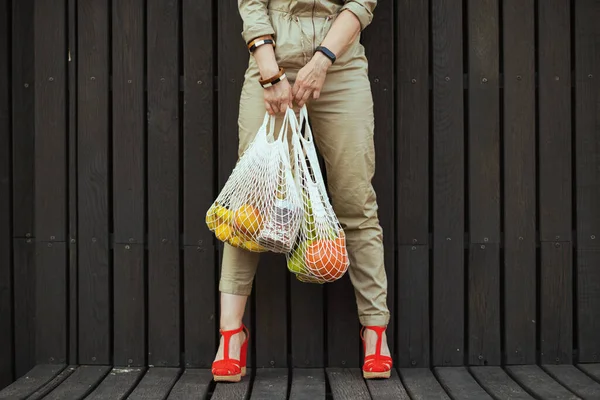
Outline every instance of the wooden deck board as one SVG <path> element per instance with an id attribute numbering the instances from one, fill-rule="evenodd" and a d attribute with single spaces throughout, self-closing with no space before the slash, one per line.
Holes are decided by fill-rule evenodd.
<path id="1" fill-rule="evenodd" d="M 240 383 L 233 384 L 225 383 L 218 383 L 212 395 L 211 400 L 218 400 L 241 399 L 246 399 L 249 393 L 252 371 L 248 368 L 247 373 Z"/>
<path id="2" fill-rule="evenodd" d="M 28 399 L 35 400 L 41 399 L 60 385 L 77 369 L 77 366 L 71 365 L 64 369 L 57 375 L 53 379 L 49 381 L 43 386 L 36 390 Z"/>
<path id="3" fill-rule="evenodd" d="M 288 369 L 278 368 L 261 368 L 256 370 L 256 374 L 254 378 L 253 386 L 250 398 L 252 400 L 260 400 L 285 399 L 287 395 L 288 373 Z"/>
<path id="4" fill-rule="evenodd" d="M 411 400 L 399 377 L 398 373 L 393 369 L 390 379 L 376 380 L 367 380 L 366 383 L 373 400 Z"/>
<path id="5" fill-rule="evenodd" d="M 344 400 L 348 399 L 357 400 L 370 400 L 371 398 L 360 369 L 358 368 L 343 369 L 339 368 L 328 368 L 327 373 L 333 397 L 334 400 Z"/>
<path id="6" fill-rule="evenodd" d="M 125 399 L 135 388 L 144 374 L 144 369 L 136 368 L 113 368 L 100 384 L 85 400 L 118 400 Z"/>
<path id="7" fill-rule="evenodd" d="M 544 365 L 543 369 L 554 379 L 574 393 L 585 399 L 600 399 L 600 384 L 584 373 L 572 365 Z"/>
<path id="8" fill-rule="evenodd" d="M 178 379 L 180 374 L 180 368 L 150 368 L 129 397 L 130 400 L 165 400 Z"/>
<path id="9" fill-rule="evenodd" d="M 292 374 L 292 382 L 290 396 L 290 400 L 303 400 L 324 399 L 326 395 L 326 387 L 325 374 L 323 369 L 293 369 Z"/>
<path id="10" fill-rule="evenodd" d="M 478 383 L 482 387 L 495 399 L 514 399 L 518 400 L 533 399 L 533 397 L 528 393 L 512 379 L 507 374 L 501 367 L 471 367 L 470 372 Z"/>
<path id="11" fill-rule="evenodd" d="M 51 400 L 60 400 L 65 399 L 76 400 L 85 398 L 100 383 L 110 370 L 110 366 L 95 366 L 87 365 L 85 366 L 80 366 L 66 379 L 57 387 L 48 394 L 44 399 Z"/>
<path id="12" fill-rule="evenodd" d="M 169 395 L 168 400 L 206 399 L 207 398 L 211 382 L 213 378 L 210 369 L 187 369 L 182 374 Z"/>
<path id="13" fill-rule="evenodd" d="M 514 379 L 529 392 L 537 398 L 545 399 L 568 400 L 581 399 L 554 380 L 540 368 L 534 365 L 524 365 L 522 366 L 510 366 L 506 368 L 508 373 Z"/>
<path id="14" fill-rule="evenodd" d="M 17 400 L 24 399 L 56 377 L 59 373 L 65 369 L 66 365 L 62 364 L 53 365 L 51 364 L 41 364 L 36 366 L 30 371 L 22 377 L 7 387 L 0 391 L 0 400 Z"/>
<path id="15" fill-rule="evenodd" d="M 440 368 L 436 368 L 435 373 L 439 381 L 453 399 L 474 399 L 481 400 L 485 399 L 492 400 L 490 396 L 476 381 L 469 373 L 465 367 L 444 367 Z"/>
<path id="16" fill-rule="evenodd" d="M 426 368 L 405 368 L 399 370 L 402 381 L 412 400 L 427 400 L 433 398 L 443 400 L 450 400 L 450 399 L 431 371 Z"/>

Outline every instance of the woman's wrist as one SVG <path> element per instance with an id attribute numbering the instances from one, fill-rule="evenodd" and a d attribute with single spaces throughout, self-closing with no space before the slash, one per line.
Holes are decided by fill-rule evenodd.
<path id="1" fill-rule="evenodd" d="M 326 56 L 322 53 L 320 52 L 316 52 L 313 56 L 313 60 L 316 66 L 320 69 L 324 71 L 327 71 L 332 64 L 332 61 Z"/>
<path id="2" fill-rule="evenodd" d="M 262 78 L 266 78 L 270 77 L 274 75 L 279 71 L 279 67 L 275 55 L 274 50 L 272 46 L 259 46 L 253 54 L 258 66 L 259 72 Z"/>

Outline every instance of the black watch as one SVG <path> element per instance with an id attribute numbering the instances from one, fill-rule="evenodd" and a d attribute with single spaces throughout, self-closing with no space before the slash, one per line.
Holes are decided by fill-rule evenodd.
<path id="1" fill-rule="evenodd" d="M 335 63 L 336 59 L 336 57 L 334 53 L 330 50 L 327 48 L 323 46 L 319 46 L 314 50 L 322 53 L 333 63 L 331 64 Z"/>

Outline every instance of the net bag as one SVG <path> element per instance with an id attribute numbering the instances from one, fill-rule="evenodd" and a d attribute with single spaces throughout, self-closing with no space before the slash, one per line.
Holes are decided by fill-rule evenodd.
<path id="1" fill-rule="evenodd" d="M 296 173 L 295 177 L 302 201 L 303 215 L 298 235 L 293 249 L 287 256 L 287 265 L 289 270 L 296 275 L 297 279 L 304 282 L 319 283 L 332 282 L 342 277 L 347 271 L 349 263 L 344 232 L 336 216 L 329 200 L 320 168 L 307 113 L 306 106 L 300 110 L 300 123 L 292 137 L 292 151 L 293 161 Z M 304 136 L 300 130 L 304 123 Z M 297 125 L 293 119 L 291 125 Z"/>
<path id="2" fill-rule="evenodd" d="M 287 253 L 292 250 L 298 233 L 302 217 L 302 201 L 292 173 L 288 139 L 288 132 L 290 128 L 290 115 L 296 117 L 290 109 L 285 115 L 279 136 L 274 138 L 275 118 L 266 114 L 262 125 L 252 142 L 239 160 L 224 187 L 206 214 L 206 224 L 219 240 L 233 246 L 255 252 L 271 251 L 278 253 Z"/>

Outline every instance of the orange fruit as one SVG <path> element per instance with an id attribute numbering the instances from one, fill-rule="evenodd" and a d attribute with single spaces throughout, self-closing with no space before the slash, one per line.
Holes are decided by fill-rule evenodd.
<path id="1" fill-rule="evenodd" d="M 307 247 L 305 259 L 307 267 L 312 274 L 319 279 L 327 281 L 334 281 L 342 277 L 346 270 L 348 263 L 348 258 L 345 246 L 345 238 L 343 237 L 333 240 L 318 240 L 314 241 Z"/>
<path id="2" fill-rule="evenodd" d="M 231 227 L 226 224 L 222 224 L 217 227 L 215 231 L 215 235 L 219 240 L 223 242 L 227 242 L 232 236 L 233 235 L 233 231 Z"/>
<path id="3" fill-rule="evenodd" d="M 259 211 L 254 207 L 250 205 L 244 205 L 239 208 L 235 214 L 235 226 L 239 231 L 245 235 L 250 236 L 256 235 L 262 228 L 263 224 L 263 219 Z"/>

